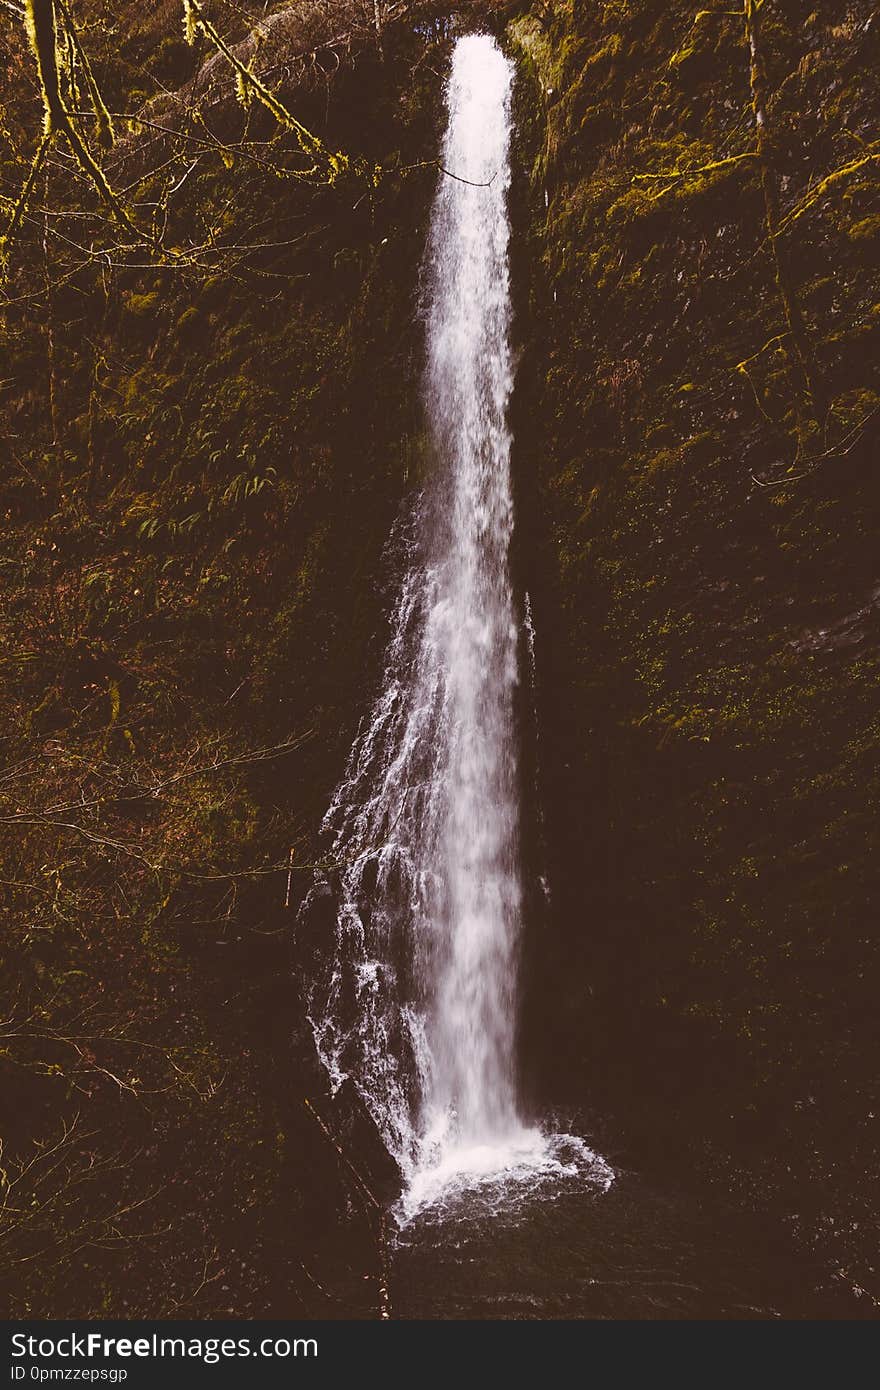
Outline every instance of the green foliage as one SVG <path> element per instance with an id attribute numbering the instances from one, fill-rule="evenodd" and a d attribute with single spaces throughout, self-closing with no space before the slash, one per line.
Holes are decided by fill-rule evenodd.
<path id="1" fill-rule="evenodd" d="M 726 1151 L 732 1168 L 761 1165 L 762 1181 L 820 1231 L 819 1189 L 841 1232 L 831 1258 L 866 1273 L 872 1236 L 863 1236 L 870 1154 L 864 1117 L 874 1104 L 865 1060 L 870 977 L 877 963 L 869 925 L 877 892 L 876 682 L 880 676 L 876 582 L 877 475 L 871 457 L 877 345 L 875 89 L 869 81 L 869 4 L 858 5 L 843 26 L 832 4 L 820 6 L 806 32 L 783 5 L 762 6 L 782 191 L 780 226 L 831 398 L 827 440 L 798 468 L 786 440 L 797 430 L 783 316 L 767 239 L 741 26 L 648 1 L 617 7 L 560 8 L 546 25 L 533 9 L 507 27 L 524 69 L 522 162 L 532 177 L 521 211 L 534 273 L 515 431 L 527 506 L 521 550 L 545 667 L 541 719 L 555 885 L 552 959 L 529 960 L 542 998 L 553 997 L 560 1015 L 547 1050 L 547 1085 L 583 1087 L 590 1103 L 642 1114 L 659 1147 L 680 1145 L 680 1133 L 706 1135 L 709 1172 Z M 749 1150 L 750 1123 L 758 1136 L 773 1125 L 774 1155 Z M 555 65 L 563 46 L 579 53 L 579 69 Z M 793 1104 L 806 1093 L 816 1099 L 809 1120 Z M 700 1143 L 688 1141 L 686 1163 L 700 1165 Z"/>
<path id="2" fill-rule="evenodd" d="M 335 1222 L 346 1223 L 346 1248 L 365 1271 L 374 1256 L 297 1095 L 313 1083 L 308 1051 L 275 1022 L 297 1017 L 290 983 L 301 971 L 285 907 L 291 848 L 295 849 L 294 901 L 308 881 L 318 826 L 378 656 L 383 546 L 404 494 L 417 431 L 415 288 L 434 173 L 385 181 L 360 203 L 334 186 L 283 185 L 252 159 L 201 159 L 183 184 L 167 228 L 170 245 L 191 245 L 206 229 L 233 248 L 203 267 L 133 255 L 82 257 L 73 272 L 50 234 L 47 262 L 27 192 L 5 326 L 5 394 L 15 458 L 0 478 L 5 533 L 0 558 L 0 732 L 5 750 L 0 822 L 4 903 L 0 1021 L 0 1074 L 8 1105 L 2 1164 L 31 1200 L 28 1160 L 58 1141 L 64 1158 L 33 1230 L 15 1235 L 0 1203 L 0 1279 L 7 1304 L 20 1315 L 204 1315 L 326 1312 L 336 1255 L 313 1283 L 314 1249 L 335 1249 Z M 376 61 L 371 17 L 317 96 L 294 85 L 296 101 L 319 118 L 330 149 L 352 148 L 367 169 L 413 165 L 434 152 L 439 62 L 422 62 L 429 41 L 409 25 L 387 26 L 382 64 Z M 122 51 L 111 51 L 116 29 L 90 5 L 76 18 L 112 109 L 139 69 L 145 91 L 173 71 L 194 73 L 181 39 L 161 44 L 162 15 L 125 9 Z M 294 155 L 302 147 L 254 100 L 248 115 L 256 136 Z M 343 1303 L 360 1314 L 373 1294 L 360 1275 Z M 141 121 L 131 146 L 120 140 L 111 159 L 131 158 L 150 126 Z M 146 178 L 139 196 L 161 202 L 164 173 Z M 26 131 L 33 93 L 23 85 L 17 112 Z M 267 244 L 247 255 L 258 226 Z"/>

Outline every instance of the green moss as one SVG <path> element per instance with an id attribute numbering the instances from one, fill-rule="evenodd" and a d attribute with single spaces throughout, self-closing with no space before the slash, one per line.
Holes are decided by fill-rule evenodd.
<path id="1" fill-rule="evenodd" d="M 194 306 L 189 306 L 180 316 L 177 321 L 176 328 L 178 333 L 186 333 L 187 330 L 196 327 L 199 322 L 200 317 L 199 310 Z"/>
<path id="2" fill-rule="evenodd" d="M 848 746 L 868 747 L 875 714 L 876 646 L 876 489 L 869 439 L 876 357 L 875 164 L 863 134 L 876 126 L 876 99 L 865 79 L 867 5 L 835 34 L 833 6 L 817 12 L 806 55 L 800 31 L 764 6 L 786 254 L 831 398 L 826 434 L 798 447 L 798 388 L 774 275 L 748 100 L 748 58 L 739 24 L 677 4 L 593 6 L 518 22 L 532 80 L 533 166 L 536 332 L 522 363 L 530 409 L 516 437 L 545 525 L 524 522 L 553 575 L 532 566 L 527 582 L 543 599 L 543 624 L 559 691 L 545 695 L 545 749 L 553 770 L 549 804 L 564 807 L 551 830 L 560 863 L 576 865 L 589 842 L 606 868 L 585 905 L 582 880 L 561 874 L 555 991 L 570 1000 L 564 1045 L 592 1071 L 617 1048 L 642 1056 L 637 1026 L 618 1022 L 619 981 L 626 978 L 634 1017 L 664 1001 L 660 1035 L 678 1046 L 689 1019 L 708 1048 L 734 1049 L 740 1071 L 755 1078 L 746 1103 L 776 1113 L 793 1086 L 822 1073 L 832 1114 L 836 1061 L 854 1078 L 860 1065 L 855 1036 L 829 1043 L 843 1016 L 854 1018 L 867 1001 L 855 976 L 835 967 L 835 1019 L 812 974 L 819 949 L 865 964 L 867 853 L 848 850 L 879 789 Z M 830 1190 L 841 1150 L 819 1124 L 810 1133 Z M 790 1135 L 785 1160 L 802 1185 L 808 1163 Z M 720 1089 L 740 1115 L 747 1100 L 732 1080 Z M 554 54 L 564 41 L 579 66 L 553 69 Z M 595 988 L 588 1001 L 575 985 L 578 963 Z M 607 925 L 582 942 L 583 913 Z"/>
<path id="3" fill-rule="evenodd" d="M 129 292 L 126 296 L 126 307 L 129 313 L 137 317 L 145 317 L 154 313 L 162 307 L 162 297 L 159 291 L 154 290 L 143 293 Z"/>
<path id="4" fill-rule="evenodd" d="M 852 241 L 859 241 L 873 239 L 880 235 L 880 214 L 873 215 L 863 218 L 851 225 L 847 230 L 847 234 Z"/>

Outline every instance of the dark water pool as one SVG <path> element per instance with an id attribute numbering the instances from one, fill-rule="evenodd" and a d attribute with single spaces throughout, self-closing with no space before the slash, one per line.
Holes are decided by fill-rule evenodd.
<path id="1" fill-rule="evenodd" d="M 521 1189 L 512 1194 L 464 1192 L 410 1220 L 396 1235 L 392 1271 L 393 1316 L 404 1318 L 459 1319 L 774 1319 L 862 1317 L 863 1312 L 846 1291 L 832 1288 L 821 1270 L 789 1249 L 782 1229 L 702 1196 L 660 1193 L 634 1174 L 619 1173 L 608 1190 L 577 1181 L 530 1193 Z"/>

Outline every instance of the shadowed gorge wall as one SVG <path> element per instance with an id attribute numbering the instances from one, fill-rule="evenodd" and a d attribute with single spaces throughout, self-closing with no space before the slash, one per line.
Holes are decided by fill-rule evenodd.
<path id="1" fill-rule="evenodd" d="M 803 322 L 823 400 L 807 400 L 780 292 L 762 188 L 744 20 L 646 2 L 537 6 L 510 23 L 509 38 L 521 62 L 522 222 L 532 274 L 515 427 L 521 484 L 539 521 L 519 540 L 535 606 L 543 697 L 541 725 L 555 897 L 552 929 L 535 944 L 529 972 L 535 983 L 526 1050 L 544 1056 L 542 1081 L 622 1115 L 637 1151 L 657 1150 L 686 1173 L 733 1153 L 731 1182 L 767 1196 L 781 1189 L 808 1238 L 829 1239 L 837 1267 L 872 1290 L 874 1231 L 868 1204 L 877 1133 L 870 1022 L 876 985 L 879 577 L 876 571 L 878 348 L 876 96 L 865 77 L 877 57 L 878 21 L 870 5 L 764 4 L 759 38 L 766 77 L 769 176 L 778 192 L 777 248 Z"/>
<path id="2" fill-rule="evenodd" d="M 6 1100 L 4 1164 L 15 1184 L 0 1220 L 5 1285 L 17 1314 L 287 1314 L 299 1306 L 323 1316 L 374 1306 L 374 1240 L 332 1149 L 302 1103 L 320 1084 L 299 1046 L 292 919 L 329 791 L 344 759 L 372 673 L 384 600 L 382 554 L 402 497 L 419 473 L 421 425 L 415 384 L 421 353 L 417 280 L 435 168 L 389 175 L 379 188 L 311 188 L 268 175 L 254 160 L 213 157 L 193 166 L 177 207 L 177 237 L 207 224 L 220 244 L 268 243 L 244 264 L 231 252 L 212 269 L 124 266 L 131 252 L 80 265 L 43 292 L 41 216 L 26 219 L 11 264 L 2 371 L 7 442 L 0 491 L 4 528 L 2 571 L 4 978 L 0 1072 Z M 370 19 L 336 49 L 326 45 L 344 8 L 323 18 L 323 58 L 284 94 L 334 145 L 390 167 L 434 159 L 444 24 L 389 26 L 379 55 Z M 158 86 L 187 84 L 205 56 L 184 46 L 176 5 L 142 22 L 88 6 L 82 33 L 98 56 L 107 100 L 131 110 Z M 271 123 L 229 101 L 205 117 L 219 138 L 235 138 L 244 120 L 277 158 Z M 31 71 L 13 34 L 7 96 L 10 121 L 30 117 Z M 117 184 L 162 162 L 142 132 L 113 167 Z M 22 1225 L 14 1211 L 38 1194 L 38 1212 Z M 49 275 L 66 252 L 49 236 Z M 332 1235 L 337 1216 L 346 1226 L 342 1257 Z M 7 145 L 9 187 L 15 178 L 15 141 Z M 161 172 L 141 195 L 162 195 Z"/>

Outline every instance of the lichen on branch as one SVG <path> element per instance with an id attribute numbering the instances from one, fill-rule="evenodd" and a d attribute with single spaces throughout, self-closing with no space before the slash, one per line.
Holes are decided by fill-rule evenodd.
<path id="1" fill-rule="evenodd" d="M 63 3 L 56 9 L 55 0 L 26 0 L 24 19 L 30 45 L 36 64 L 43 109 L 43 134 L 27 177 L 0 242 L 0 260 L 5 264 L 9 249 L 23 217 L 39 170 L 53 141 L 59 137 L 64 137 L 76 161 L 121 229 L 138 243 L 151 244 L 150 240 L 137 226 L 110 184 L 79 130 L 66 104 L 62 90 L 59 48 L 59 15 L 63 34 L 69 35 L 74 51 L 81 51 L 67 10 Z M 112 132 L 112 123 L 87 62 L 84 69 L 95 106 L 100 138 L 105 141 Z"/>
<path id="2" fill-rule="evenodd" d="M 339 176 L 351 168 L 351 160 L 344 153 L 332 151 L 300 121 L 293 114 L 238 55 L 233 47 L 227 43 L 198 0 L 184 0 L 184 32 L 187 43 L 193 45 L 199 35 L 203 35 L 230 64 L 235 72 L 237 97 L 243 105 L 248 106 L 252 99 L 256 99 L 273 115 L 280 125 L 295 135 L 301 150 L 313 163 L 307 170 L 291 171 L 296 177 L 328 184 L 334 183 Z"/>

